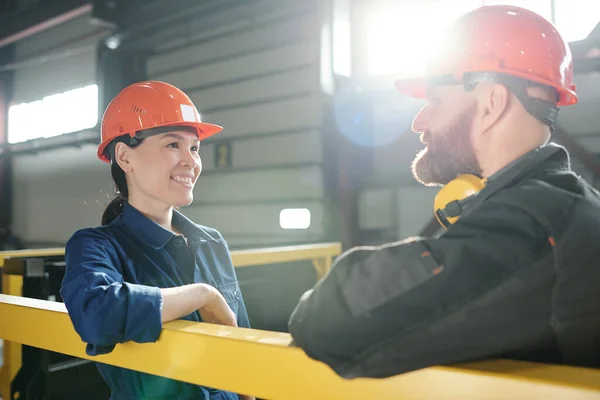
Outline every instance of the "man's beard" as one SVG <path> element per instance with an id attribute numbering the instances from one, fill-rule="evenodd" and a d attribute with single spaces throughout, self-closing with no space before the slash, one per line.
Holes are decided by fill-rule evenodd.
<path id="1" fill-rule="evenodd" d="M 463 112 L 449 128 L 434 135 L 427 132 L 423 133 L 427 147 L 418 153 L 412 164 L 412 174 L 418 182 L 426 186 L 443 186 L 461 174 L 470 174 L 481 175 L 481 168 L 477 160 L 470 138 L 473 120 L 477 109 L 474 107 Z"/>

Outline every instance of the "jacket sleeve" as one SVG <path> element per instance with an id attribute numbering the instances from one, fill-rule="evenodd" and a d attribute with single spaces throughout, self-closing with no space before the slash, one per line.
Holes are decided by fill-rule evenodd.
<path id="1" fill-rule="evenodd" d="M 106 354 L 112 351 L 117 343 L 123 343 L 128 341 L 143 342 L 154 342 L 159 338 L 162 327 L 161 319 L 162 297 L 159 288 L 124 282 L 121 272 L 120 263 L 117 251 L 108 238 L 98 231 L 86 228 L 75 233 L 66 245 L 66 270 L 62 283 L 60 293 L 75 329 L 83 341 L 87 343 L 86 351 L 88 355 Z"/>
<path id="2" fill-rule="evenodd" d="M 352 249 L 340 256 L 327 276 L 302 296 L 290 319 L 289 328 L 295 345 L 303 349 L 308 356 L 325 363 L 343 377 L 386 377 L 434 365 L 445 365 L 509 353 L 546 340 L 553 274 L 552 263 L 552 248 L 543 229 L 530 215 L 515 207 L 489 201 L 471 214 L 462 218 L 437 239 L 417 238 L 376 247 L 361 247 Z"/>

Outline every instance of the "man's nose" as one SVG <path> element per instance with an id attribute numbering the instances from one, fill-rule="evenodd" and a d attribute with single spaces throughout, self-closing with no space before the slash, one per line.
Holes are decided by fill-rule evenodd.
<path id="1" fill-rule="evenodd" d="M 424 105 L 420 110 L 415 117 L 412 123 L 411 129 L 416 133 L 422 133 L 428 131 L 429 128 L 428 123 L 429 118 L 428 117 L 428 105 Z"/>

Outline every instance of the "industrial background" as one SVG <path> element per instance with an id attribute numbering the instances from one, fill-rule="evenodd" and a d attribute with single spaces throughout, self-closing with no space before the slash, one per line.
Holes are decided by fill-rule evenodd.
<path id="1" fill-rule="evenodd" d="M 108 167 L 95 158 L 95 145 L 99 139 L 98 123 L 109 100 L 127 84 L 144 79 L 162 80 L 179 86 L 191 96 L 205 120 L 224 125 L 224 132 L 202 144 L 204 170 L 196 190 L 194 203 L 183 211 L 197 222 L 220 229 L 232 248 L 267 246 L 342 240 L 346 246 L 418 235 L 432 216 L 431 205 L 435 190 L 418 186 L 409 173 L 410 162 L 421 144 L 410 130 L 410 122 L 422 103 L 404 97 L 394 91 L 393 78 L 415 71 L 422 65 L 428 43 L 451 18 L 471 8 L 498 1 L 259 0 L 145 1 L 22 0 L 1 2 L 0 29 L 0 67 L 2 90 L 2 217 L 0 221 L 4 248 L 61 246 L 77 228 L 99 224 L 101 212 L 114 193 Z M 507 2 L 525 6 L 553 20 L 572 43 L 581 105 L 560 111 L 560 127 L 592 155 L 599 150 L 597 105 L 599 81 L 595 46 L 600 32 L 594 29 L 600 17 L 600 7 L 586 0 L 524 0 Z"/>
<path id="2" fill-rule="evenodd" d="M 532 9 L 553 21 L 572 46 L 580 104 L 560 111 L 555 140 L 569 147 L 576 170 L 595 183 L 600 175 L 600 112 L 600 2 L 587 0 L 395 0 L 2 0 L 0 6 L 0 244 L 3 250 L 63 246 L 75 229 L 99 224 L 102 211 L 114 195 L 109 167 L 96 158 L 100 119 L 111 97 L 130 83 L 147 79 L 162 80 L 180 87 L 191 97 L 205 121 L 222 125 L 225 131 L 202 143 L 203 172 L 196 187 L 194 203 L 182 211 L 196 222 L 220 230 L 232 249 L 264 247 L 340 241 L 344 248 L 360 244 L 376 244 L 434 231 L 432 204 L 436 189 L 420 187 L 410 175 L 410 162 L 422 145 L 409 126 L 422 103 L 395 92 L 394 78 L 419 71 L 436 35 L 453 17 L 483 4 L 513 4 Z M 266 329 L 285 330 L 285 323 L 300 294 L 314 283 L 314 269 L 308 264 L 281 270 L 272 265 L 238 273 L 254 324 Z"/>
<path id="3" fill-rule="evenodd" d="M 422 103 L 396 93 L 393 82 L 396 77 L 417 72 L 424 63 L 431 41 L 451 19 L 481 4 L 511 3 L 529 8 L 552 20 L 571 43 L 581 101 L 577 106 L 561 110 L 556 140 L 570 146 L 576 169 L 593 181 L 599 170 L 596 154 L 600 149 L 599 77 L 600 6 L 585 0 L 457 1 L 329 0 L 100 0 L 9 0 L 0 2 L 0 69 L 2 134 L 0 231 L 3 249 L 63 246 L 75 229 L 99 224 L 101 213 L 114 194 L 108 166 L 94 157 L 102 114 L 111 97 L 128 84 L 145 79 L 163 80 L 181 88 L 193 99 L 204 120 L 224 126 L 224 132 L 202 143 L 203 172 L 196 187 L 194 203 L 182 211 L 196 222 L 220 229 L 232 249 L 340 241 L 345 248 L 359 244 L 374 244 L 434 231 L 431 203 L 436 189 L 419 186 L 410 175 L 410 162 L 422 145 L 409 126 Z M 290 277 L 282 275 L 283 292 Z"/>

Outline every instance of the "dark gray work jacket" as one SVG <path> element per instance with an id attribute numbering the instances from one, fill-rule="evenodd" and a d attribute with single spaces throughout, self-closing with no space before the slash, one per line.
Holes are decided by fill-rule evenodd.
<path id="1" fill-rule="evenodd" d="M 536 165 L 527 177 L 505 186 L 480 204 L 437 238 L 415 238 L 378 247 L 361 247 L 352 249 L 340 256 L 327 276 L 301 298 L 290 320 L 289 329 L 295 343 L 312 358 L 322 361 L 343 377 L 386 377 L 430 366 L 493 358 L 502 358 L 595 367 L 600 367 L 600 194 L 570 170 L 569 155 L 564 148 L 557 146 L 552 155 Z"/>

